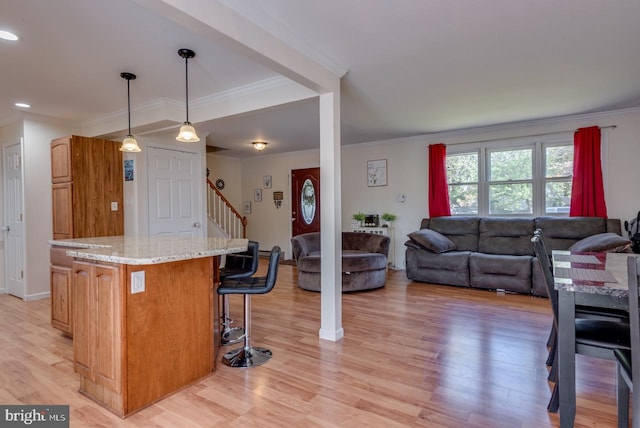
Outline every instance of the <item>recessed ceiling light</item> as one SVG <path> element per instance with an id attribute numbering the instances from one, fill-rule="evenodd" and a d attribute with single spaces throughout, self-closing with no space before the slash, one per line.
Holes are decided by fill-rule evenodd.
<path id="1" fill-rule="evenodd" d="M 0 39 L 2 39 L 10 41 L 17 41 L 18 39 L 18 37 L 14 34 L 10 32 L 4 30 L 0 30 Z"/>
<path id="2" fill-rule="evenodd" d="M 14 105 L 17 107 L 26 108 L 30 108 L 31 106 L 31 105 L 26 103 L 20 102 L 16 102 Z"/>

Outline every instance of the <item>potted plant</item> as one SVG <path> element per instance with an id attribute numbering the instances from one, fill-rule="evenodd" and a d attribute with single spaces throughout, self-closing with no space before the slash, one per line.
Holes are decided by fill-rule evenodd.
<path id="1" fill-rule="evenodd" d="M 352 218 L 357 221 L 359 222 L 359 226 L 361 227 L 363 222 L 365 218 L 365 214 L 361 212 L 359 212 L 354 214 L 353 214 Z"/>
<path id="2" fill-rule="evenodd" d="M 394 214 L 387 213 L 383 213 L 381 216 L 381 218 L 385 221 L 385 225 L 382 226 L 384 227 L 391 227 L 392 222 L 396 220 L 397 216 Z"/>

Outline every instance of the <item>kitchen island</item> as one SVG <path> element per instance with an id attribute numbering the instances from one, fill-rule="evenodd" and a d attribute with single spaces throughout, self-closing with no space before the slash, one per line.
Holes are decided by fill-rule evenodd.
<path id="1" fill-rule="evenodd" d="M 218 282 L 219 255 L 246 251 L 247 239 L 201 238 L 163 236 L 147 237 L 116 236 L 110 237 L 52 240 L 49 244 L 58 249 L 67 247 L 66 255 L 73 257 L 71 276 L 73 323 L 74 370 L 80 375 L 80 392 L 106 407 L 121 417 L 125 417 L 211 374 L 215 367 L 219 338 L 217 302 L 214 285 Z"/>

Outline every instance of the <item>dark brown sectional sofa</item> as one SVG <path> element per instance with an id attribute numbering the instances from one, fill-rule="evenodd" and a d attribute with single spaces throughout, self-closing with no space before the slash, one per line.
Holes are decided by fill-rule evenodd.
<path id="1" fill-rule="evenodd" d="M 411 280 L 429 283 L 488 289 L 501 289 L 513 292 L 546 296 L 544 279 L 535 265 L 537 261 L 530 241 L 535 229 L 539 228 L 543 230 L 545 242 L 549 250 L 565 250 L 585 238 L 606 233 L 621 235 L 621 224 L 619 219 L 575 217 L 498 218 L 478 217 L 439 217 L 422 219 L 420 231 L 414 232 L 416 239 L 423 238 L 426 230 L 435 231 L 441 241 L 431 245 L 433 236 L 428 236 L 426 246 L 412 239 L 406 242 L 406 275 Z M 453 245 L 442 246 L 442 236 L 446 237 Z"/>

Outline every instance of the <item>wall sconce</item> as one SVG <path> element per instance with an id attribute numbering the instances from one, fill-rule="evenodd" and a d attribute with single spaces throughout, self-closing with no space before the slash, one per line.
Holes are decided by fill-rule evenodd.
<path id="1" fill-rule="evenodd" d="M 260 152 L 266 148 L 267 144 L 266 142 L 256 141 L 255 140 L 252 144 L 255 149 Z"/>
<path id="2" fill-rule="evenodd" d="M 274 191 L 273 193 L 273 197 L 274 203 L 277 209 L 281 206 L 283 199 L 283 192 L 281 191 Z"/>

